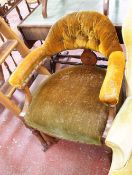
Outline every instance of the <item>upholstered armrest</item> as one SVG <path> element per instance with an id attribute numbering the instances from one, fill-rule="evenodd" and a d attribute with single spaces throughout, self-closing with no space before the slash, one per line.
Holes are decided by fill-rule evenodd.
<path id="1" fill-rule="evenodd" d="M 30 76 L 40 65 L 40 63 L 41 65 L 43 60 L 44 62 L 46 55 L 45 57 L 45 52 L 43 46 L 40 47 L 30 52 L 18 66 L 9 79 L 9 83 L 13 86 L 17 88 L 20 88 L 21 89 L 28 80 Z"/>
<path id="2" fill-rule="evenodd" d="M 100 97 L 99 95 L 101 101 L 108 104 L 112 105 L 116 105 L 114 104 L 118 103 L 120 91 L 122 83 L 123 75 L 124 74 L 125 60 L 123 52 L 119 51 L 114 51 L 116 52 L 112 52 L 109 57 L 108 64 L 107 72 L 103 83 L 102 88 L 101 86 Z"/>

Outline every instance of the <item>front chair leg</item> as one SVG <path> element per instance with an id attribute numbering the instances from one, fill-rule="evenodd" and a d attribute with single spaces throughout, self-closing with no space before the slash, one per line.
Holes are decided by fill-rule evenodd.
<path id="1" fill-rule="evenodd" d="M 44 148 L 44 152 L 48 150 L 47 149 L 55 143 L 57 143 L 59 140 L 53 137 L 47 135 L 39 131 L 32 128 L 32 133 L 37 136 L 37 137 L 41 143 Z"/>
<path id="2" fill-rule="evenodd" d="M 19 118 L 23 123 L 26 127 L 26 128 L 30 129 L 35 136 L 37 136 L 37 137 L 41 143 L 44 149 L 45 152 L 52 144 L 57 143 L 58 139 L 55 138 L 47 135 L 31 127 L 27 125 L 24 119 L 24 117 L 20 116 L 19 117 Z"/>
<path id="3" fill-rule="evenodd" d="M 50 147 L 48 145 L 38 130 L 32 129 L 32 133 L 38 138 L 41 143 L 43 147 L 44 152 Z"/>
<path id="4" fill-rule="evenodd" d="M 44 132 L 40 132 L 40 134 L 45 142 L 46 142 L 47 145 L 50 146 L 53 144 L 58 142 L 60 140 L 56 138 L 43 133 Z"/>

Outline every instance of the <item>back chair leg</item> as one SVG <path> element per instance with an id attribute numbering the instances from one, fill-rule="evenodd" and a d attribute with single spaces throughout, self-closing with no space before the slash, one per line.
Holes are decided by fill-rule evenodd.
<path id="1" fill-rule="evenodd" d="M 4 64 L 8 71 L 11 76 L 12 72 L 8 65 L 6 61 L 5 60 Z"/>
<path id="2" fill-rule="evenodd" d="M 10 55 L 12 59 L 15 66 L 17 67 L 17 64 L 13 57 L 12 53 L 10 53 Z"/>
<path id="3" fill-rule="evenodd" d="M 56 138 L 43 133 L 44 132 L 40 132 L 40 134 L 44 140 L 46 142 L 47 146 L 51 146 L 53 144 L 58 142 L 60 140 Z"/>
<path id="4" fill-rule="evenodd" d="M 44 18 L 47 18 L 47 1 L 49 0 L 42 0 L 42 14 Z"/>
<path id="5" fill-rule="evenodd" d="M 31 13 L 31 10 L 29 5 L 26 0 L 25 1 L 25 2 L 27 6 L 29 13 Z"/>
<path id="6" fill-rule="evenodd" d="M 55 73 L 56 69 L 56 64 L 53 60 L 53 59 L 52 57 L 50 61 L 51 73 Z"/>
<path id="7" fill-rule="evenodd" d="M 16 6 L 16 10 L 19 16 L 20 20 L 23 20 L 23 18 L 20 13 L 20 8 L 19 10 L 18 6 Z"/>

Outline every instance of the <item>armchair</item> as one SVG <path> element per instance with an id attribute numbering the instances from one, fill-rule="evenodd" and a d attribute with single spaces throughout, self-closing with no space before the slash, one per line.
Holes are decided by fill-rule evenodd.
<path id="1" fill-rule="evenodd" d="M 26 115 L 24 119 L 27 125 L 35 129 L 39 130 L 46 141 L 50 142 L 48 135 L 53 137 L 94 144 L 101 144 L 101 139 L 107 123 L 108 117 L 114 117 L 115 113 L 115 105 L 120 103 L 120 92 L 124 71 L 125 59 L 117 37 L 116 32 L 114 27 L 107 17 L 96 12 L 74 12 L 62 18 L 53 25 L 43 45 L 29 53 L 10 77 L 9 82 L 15 88 L 23 89 L 28 81 L 30 76 L 39 66 L 44 59 L 64 50 L 70 49 L 90 49 L 101 53 L 108 58 L 108 66 L 107 71 L 92 65 L 88 65 L 66 68 L 50 76 L 37 90 L 32 99 L 28 98 L 31 103 L 28 108 Z M 108 104 L 106 106 L 102 103 Z M 27 96 L 31 98 L 31 95 Z"/>

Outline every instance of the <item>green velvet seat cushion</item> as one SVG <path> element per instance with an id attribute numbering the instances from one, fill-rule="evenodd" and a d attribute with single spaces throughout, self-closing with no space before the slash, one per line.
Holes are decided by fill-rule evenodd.
<path id="1" fill-rule="evenodd" d="M 99 101 L 99 94 L 102 83 L 106 72 L 100 68 L 88 66 L 76 66 L 74 67 L 66 68 L 54 74 L 49 78 L 42 84 L 34 95 L 31 105 L 29 107 L 27 114 L 25 118 L 27 124 L 45 133 L 56 137 L 74 141 L 79 141 L 79 142 L 95 144 L 100 144 L 100 139 L 102 135 L 105 128 L 108 115 L 108 108 L 104 104 Z"/>

